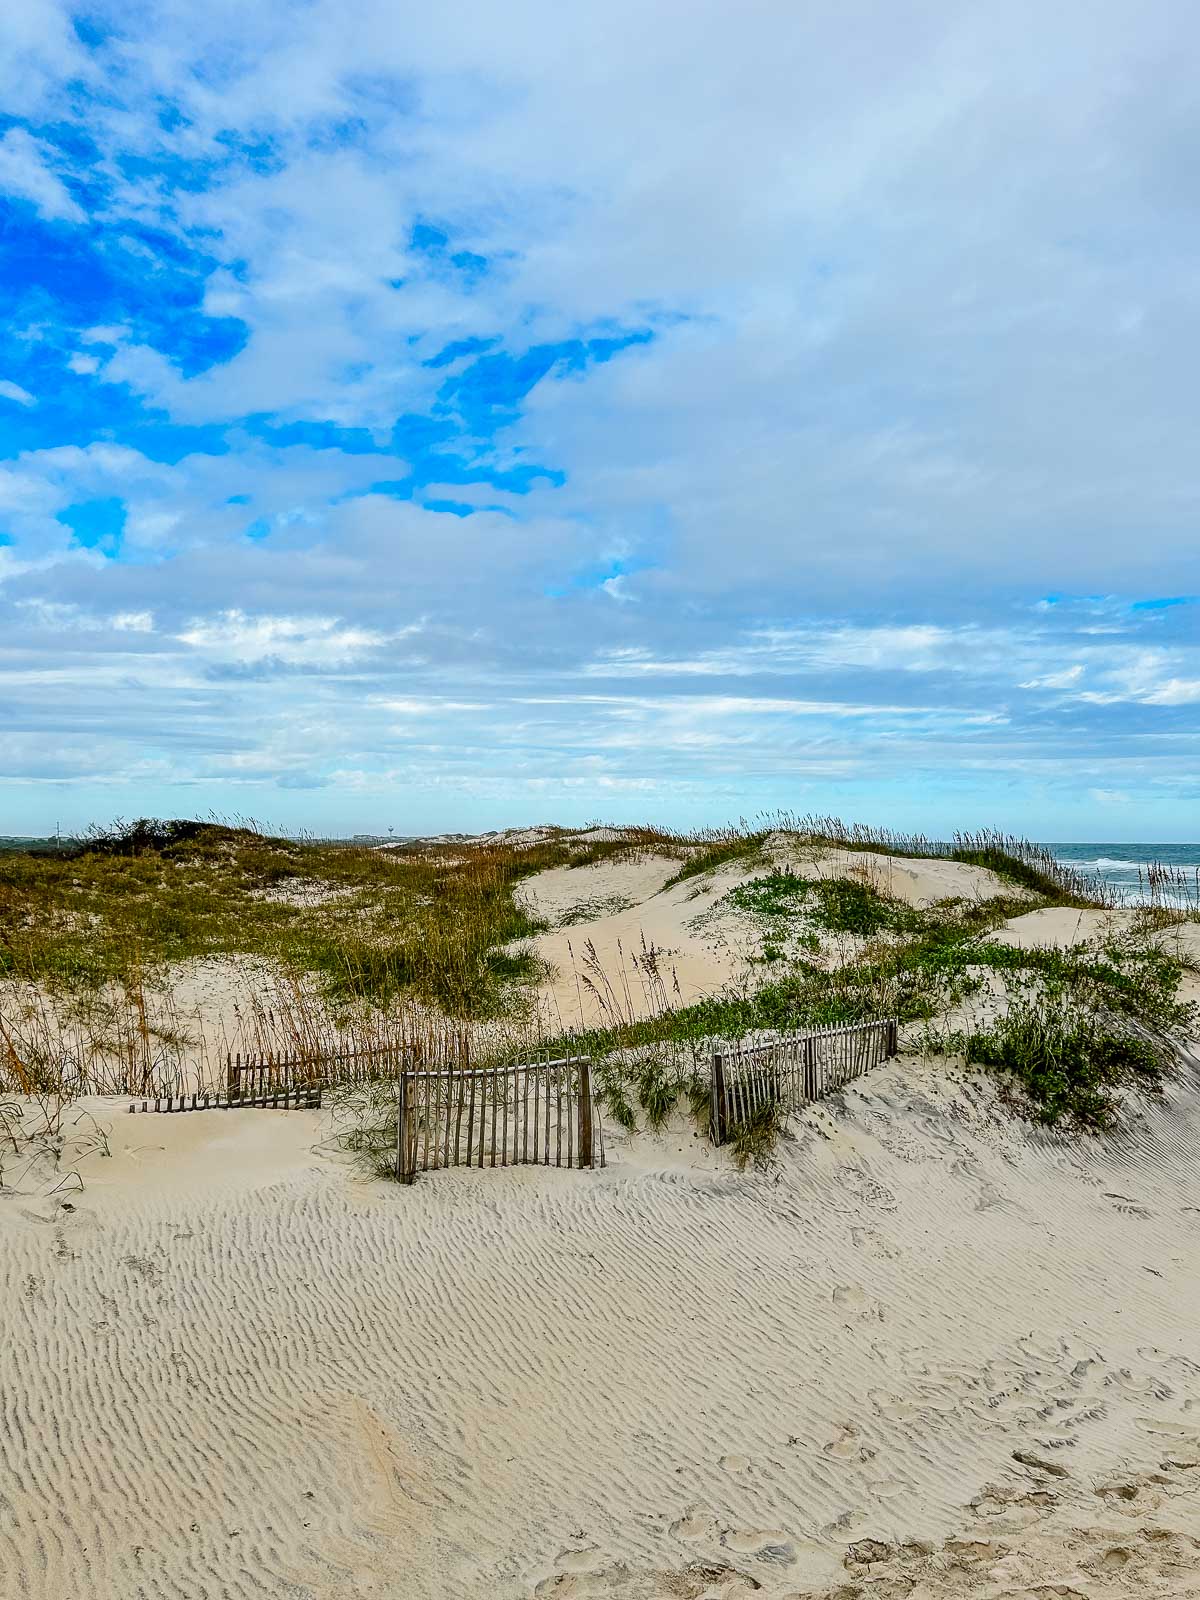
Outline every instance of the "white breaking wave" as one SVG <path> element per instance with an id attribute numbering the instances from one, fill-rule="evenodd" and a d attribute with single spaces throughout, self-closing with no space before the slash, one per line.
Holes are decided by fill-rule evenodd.
<path id="1" fill-rule="evenodd" d="M 1059 865 L 1079 869 L 1095 869 L 1105 871 L 1146 871 L 1151 862 L 1150 860 L 1127 860 L 1103 857 L 1089 859 L 1067 858 L 1056 858 Z M 1171 871 L 1186 872 L 1190 873 L 1200 870 L 1200 862 L 1190 862 L 1172 863 L 1162 863 Z"/>

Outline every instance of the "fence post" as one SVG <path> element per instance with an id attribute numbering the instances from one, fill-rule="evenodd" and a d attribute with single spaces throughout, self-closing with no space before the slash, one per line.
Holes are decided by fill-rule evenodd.
<path id="1" fill-rule="evenodd" d="M 407 1072 L 402 1069 L 398 1081 L 397 1128 L 397 1182 L 406 1182 L 405 1170 L 406 1131 Z"/>
<path id="2" fill-rule="evenodd" d="M 590 1060 L 585 1057 L 580 1060 L 578 1066 L 578 1113 L 577 1117 L 578 1143 L 577 1165 L 581 1168 L 593 1166 L 592 1098 L 590 1072 Z"/>
<path id="3" fill-rule="evenodd" d="M 887 1029 L 887 1038 L 886 1045 L 888 1057 L 894 1057 L 898 1052 L 898 1020 L 894 1018 L 888 1020 Z"/>
<path id="4" fill-rule="evenodd" d="M 724 1056 L 719 1052 L 714 1052 L 712 1060 L 712 1076 L 710 1130 L 711 1141 L 716 1145 L 725 1143 L 726 1131 L 725 1101 L 726 1089 Z"/>

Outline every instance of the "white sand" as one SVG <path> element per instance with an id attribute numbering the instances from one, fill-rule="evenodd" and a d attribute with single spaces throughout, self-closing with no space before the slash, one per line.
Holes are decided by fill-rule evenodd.
<path id="1" fill-rule="evenodd" d="M 952 861 L 893 857 L 872 852 L 804 848 L 785 833 L 771 836 L 759 861 L 734 861 L 665 889 L 680 867 L 678 859 L 652 854 L 577 868 L 556 868 L 536 874 L 518 884 L 517 896 L 531 912 L 553 927 L 530 943 L 553 973 L 542 988 L 543 1011 L 556 1026 L 585 1026 L 615 1020 L 614 1007 L 621 1015 L 645 1015 L 656 1010 L 659 996 L 646 976 L 645 950 L 652 951 L 670 1004 L 686 1004 L 762 978 L 751 966 L 761 949 L 763 930 L 752 917 L 723 902 L 732 889 L 775 868 L 790 867 L 810 878 L 852 877 L 904 903 L 923 908 L 948 899 L 987 899 L 1012 892 L 992 871 Z M 822 960 L 831 965 L 858 958 L 862 941 L 844 936 L 825 938 Z M 608 985 L 591 972 L 594 987 L 589 987 L 589 941 Z"/>
<path id="2" fill-rule="evenodd" d="M 759 944 L 752 920 L 720 902 L 729 891 L 756 873 L 733 863 L 664 889 L 680 867 L 679 860 L 653 855 L 634 860 L 607 862 L 586 867 L 552 869 L 522 881 L 517 890 L 523 902 L 536 916 L 560 925 L 528 942 L 554 974 L 542 988 L 543 1012 L 560 1026 L 582 1026 L 615 1019 L 614 1002 L 620 1015 L 645 1015 L 658 1009 L 654 987 L 646 973 L 647 951 L 661 973 L 667 1004 L 688 1004 L 749 974 L 749 963 Z M 611 990 L 589 963 L 589 943 Z M 611 997 L 607 1010 L 601 996 Z"/>
<path id="3" fill-rule="evenodd" d="M 805 849 L 786 834 L 777 834 L 768 843 L 773 858 L 779 865 L 794 863 L 797 870 L 808 876 L 858 878 L 879 892 L 917 908 L 926 908 L 946 900 L 987 900 L 1001 896 L 1020 895 L 989 869 L 941 858 L 911 858 L 851 849 Z"/>
<path id="4" fill-rule="evenodd" d="M 1179 1081 L 1114 1144 L 1034 1136 L 997 1111 L 988 1086 L 906 1058 L 802 1119 L 774 1175 L 742 1177 L 691 1133 L 611 1142 L 607 1172 L 449 1172 L 404 1190 L 360 1178 L 310 1147 L 324 1135 L 323 1114 L 250 1112 L 144 1117 L 93 1105 L 111 1129 L 112 1156 L 63 1154 L 86 1183 L 63 1207 L 42 1178 L 0 1200 L 0 1395 L 0 1596 L 304 1600 L 732 1597 L 736 1595 L 1090 1600 L 1197 1595 L 1200 1567 L 1200 1199 L 1195 1190 L 1200 1087 Z"/>
<path id="5" fill-rule="evenodd" d="M 1121 937 L 1137 929 L 1143 915 L 1135 908 L 1118 908 L 1111 910 L 1074 910 L 1067 908 L 1052 907 L 1038 909 L 1009 920 L 988 937 L 993 941 L 1024 949 L 1043 948 L 1065 949 L 1078 945 L 1098 945 L 1109 939 Z M 1142 938 L 1193 967 L 1200 967 L 1200 922 L 1180 921 L 1145 931 Z"/>
<path id="6" fill-rule="evenodd" d="M 1101 910 L 1048 907 L 1035 910 L 1011 919 L 989 936 L 990 941 L 1022 949 L 1051 948 L 1065 949 L 1077 945 L 1102 943 L 1106 939 L 1123 934 L 1134 924 L 1136 913 L 1127 909 Z"/>
<path id="7" fill-rule="evenodd" d="M 314 997 L 318 985 L 289 977 L 276 963 L 251 955 L 200 957 L 145 971 L 141 989 L 135 992 L 110 983 L 97 991 L 57 992 L 11 980 L 0 982 L 0 1022 L 31 1058 L 54 1042 L 64 1058 L 114 1082 L 128 1071 L 137 1075 L 148 1065 L 175 1089 L 221 1088 L 225 1082 L 227 1052 L 299 1048 L 294 1019 L 306 1011 L 303 996 Z"/>

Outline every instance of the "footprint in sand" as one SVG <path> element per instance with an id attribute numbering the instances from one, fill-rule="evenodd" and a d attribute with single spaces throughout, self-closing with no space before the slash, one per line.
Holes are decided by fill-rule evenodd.
<path id="1" fill-rule="evenodd" d="M 532 1592 L 536 1600 L 669 1600 L 740 1600 L 762 1589 L 763 1584 L 723 1563 L 694 1562 L 682 1570 L 634 1570 L 621 1561 L 607 1564 L 599 1560 L 585 1570 L 570 1570 L 565 1563 L 597 1552 L 565 1552 L 558 1562 L 558 1570 L 538 1583 Z"/>
<path id="2" fill-rule="evenodd" d="M 846 1422 L 840 1426 L 836 1434 L 822 1446 L 823 1453 L 835 1459 L 843 1461 L 867 1461 L 875 1457 L 876 1451 L 863 1443 L 861 1431 L 854 1423 Z"/>
<path id="3" fill-rule="evenodd" d="M 862 1286 L 857 1284 L 836 1285 L 832 1294 L 833 1304 L 844 1313 L 852 1316 L 859 1320 L 883 1320 L 883 1306 L 871 1299 Z"/>
<path id="4" fill-rule="evenodd" d="M 1013 1489 L 993 1486 L 970 1502 L 970 1507 L 980 1519 L 1003 1517 L 1010 1519 L 1015 1511 L 1022 1513 L 1027 1524 L 1036 1521 L 1039 1515 L 1048 1511 L 1058 1503 L 1059 1497 L 1048 1490 L 1037 1490 L 1022 1492 Z"/>
<path id="5" fill-rule="evenodd" d="M 556 1600 L 648 1600 L 660 1591 L 655 1573 L 635 1573 L 622 1562 L 608 1563 L 598 1549 L 562 1550 L 555 1561 L 555 1571 L 533 1588 L 534 1600 L 552 1597 Z M 689 1588 L 679 1594 L 696 1595 L 698 1590 Z"/>
<path id="6" fill-rule="evenodd" d="M 733 1473 L 741 1473 L 747 1471 L 751 1465 L 750 1458 L 740 1454 L 732 1453 L 719 1458 L 718 1464 L 723 1470 Z"/>
<path id="7" fill-rule="evenodd" d="M 581 1549 L 560 1551 L 556 1564 L 561 1572 L 568 1573 L 587 1573 L 596 1571 L 601 1563 L 601 1552 L 595 1546 Z"/>
<path id="8" fill-rule="evenodd" d="M 721 1545 L 740 1555 L 747 1555 L 759 1560 L 773 1562 L 780 1565 L 791 1565 L 794 1559 L 793 1545 L 787 1533 L 782 1530 L 737 1530 L 731 1529 L 722 1534 Z"/>
<path id="9" fill-rule="evenodd" d="M 583 1600 L 587 1597 L 617 1596 L 628 1593 L 629 1571 L 622 1564 L 606 1569 L 599 1550 L 591 1549 L 563 1550 L 556 1561 L 556 1572 L 538 1583 L 533 1591 L 536 1600 L 552 1595 L 557 1600 Z"/>
<path id="10" fill-rule="evenodd" d="M 864 1205 L 879 1210 L 895 1210 L 898 1202 L 895 1194 L 860 1168 L 848 1168 L 841 1174 L 841 1186 L 850 1195 Z"/>
<path id="11" fill-rule="evenodd" d="M 1153 1213 L 1134 1198 L 1111 1192 L 1105 1192 L 1104 1197 L 1108 1199 L 1114 1203 L 1114 1208 L 1118 1213 L 1136 1218 L 1140 1220 L 1151 1220 Z"/>
<path id="12" fill-rule="evenodd" d="M 1069 1352 L 1065 1341 L 1060 1340 L 1052 1343 L 1047 1339 L 1041 1340 L 1033 1334 L 1022 1336 L 1016 1340 L 1016 1349 L 1022 1357 L 1041 1366 L 1047 1364 L 1058 1364 Z"/>
<path id="13" fill-rule="evenodd" d="M 1145 1505 L 1135 1505 L 1140 1493 L 1140 1485 L 1128 1482 L 1114 1482 L 1096 1487 L 1094 1492 L 1109 1508 L 1117 1510 L 1126 1510 L 1139 1515 L 1146 1509 Z"/>
<path id="14" fill-rule="evenodd" d="M 835 1520 L 828 1524 L 821 1530 L 825 1537 L 839 1544 L 852 1544 L 867 1530 L 869 1520 L 863 1507 L 851 1507 L 842 1512 Z"/>
<path id="15" fill-rule="evenodd" d="M 1167 1440 L 1180 1442 L 1200 1448 L 1200 1437 L 1195 1428 L 1152 1417 L 1138 1416 L 1134 1421 L 1142 1432 Z"/>
<path id="16" fill-rule="evenodd" d="M 1157 1400 L 1165 1400 L 1172 1397 L 1173 1392 L 1161 1379 L 1148 1375 L 1132 1373 L 1129 1368 L 1123 1368 L 1107 1378 L 1106 1383 L 1119 1388 L 1130 1397 L 1151 1397 Z"/>
<path id="17" fill-rule="evenodd" d="M 867 1485 L 873 1499 L 889 1499 L 913 1490 L 913 1485 L 896 1478 L 887 1478 L 870 1482 Z"/>
<path id="18" fill-rule="evenodd" d="M 908 1421 L 916 1419 L 920 1413 L 919 1407 L 901 1397 L 878 1390 L 870 1390 L 868 1394 L 868 1398 L 879 1414 L 889 1420 Z"/>
<path id="19" fill-rule="evenodd" d="M 1006 1207 L 1010 1209 L 1016 1209 L 1002 1191 L 989 1184 L 985 1183 L 979 1187 L 978 1195 L 973 1208 L 977 1214 Z"/>
<path id="20" fill-rule="evenodd" d="M 670 1524 L 668 1532 L 673 1536 L 688 1542 L 707 1540 L 717 1541 L 720 1536 L 720 1526 L 711 1516 L 697 1508 L 692 1508 L 682 1517 Z"/>
<path id="21" fill-rule="evenodd" d="M 1070 1476 L 1069 1469 L 1061 1464 L 1046 1459 L 1024 1450 L 1012 1451 L 1012 1459 L 1025 1467 L 1054 1479 L 1065 1479 Z"/>
<path id="22" fill-rule="evenodd" d="M 895 1258 L 896 1252 L 890 1248 L 881 1235 L 870 1229 L 857 1226 L 851 1228 L 851 1241 L 855 1248 L 878 1260 L 889 1260 Z"/>

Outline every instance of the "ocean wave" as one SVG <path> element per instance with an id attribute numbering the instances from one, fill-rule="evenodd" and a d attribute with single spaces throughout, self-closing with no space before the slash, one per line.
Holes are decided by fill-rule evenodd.
<path id="1" fill-rule="evenodd" d="M 1103 870 L 1113 871 L 1118 870 L 1137 871 L 1144 868 L 1146 863 L 1138 861 L 1130 861 L 1105 857 L 1087 859 L 1075 858 L 1056 858 L 1058 865 L 1069 868 Z"/>

